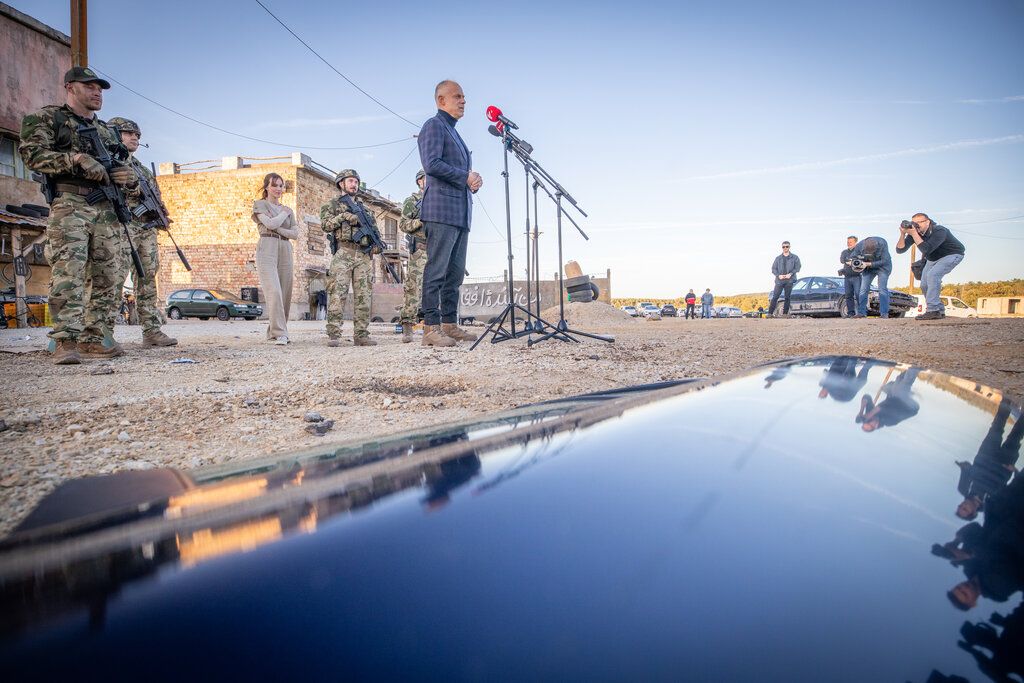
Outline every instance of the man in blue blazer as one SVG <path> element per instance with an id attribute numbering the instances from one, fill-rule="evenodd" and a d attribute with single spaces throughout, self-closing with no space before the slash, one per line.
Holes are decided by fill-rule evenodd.
<path id="1" fill-rule="evenodd" d="M 418 137 L 419 153 L 426 180 L 420 215 L 427 237 L 427 264 L 424 272 L 422 302 L 425 329 L 422 344 L 426 346 L 453 346 L 458 341 L 474 341 L 477 337 L 457 327 L 459 291 L 464 276 L 467 246 L 472 214 L 472 196 L 482 185 L 482 177 L 472 169 L 472 154 L 454 127 L 465 113 L 465 97 L 461 87 L 454 81 L 444 80 L 435 87 L 435 97 L 438 113 L 424 123 Z"/>

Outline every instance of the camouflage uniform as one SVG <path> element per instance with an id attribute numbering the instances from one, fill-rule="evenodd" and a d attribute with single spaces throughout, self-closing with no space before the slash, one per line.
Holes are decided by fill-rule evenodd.
<path id="1" fill-rule="evenodd" d="M 53 319 L 53 327 L 49 335 L 54 340 L 88 341 L 86 327 L 87 307 L 104 312 L 120 304 L 118 280 L 124 231 L 108 200 L 90 206 L 83 195 L 61 190 L 51 204 L 47 232 L 48 241 L 46 252 L 52 270 L 49 291 L 49 304 Z M 81 119 L 67 105 L 45 107 L 23 118 L 19 152 L 27 168 L 46 174 L 56 183 L 73 184 L 83 187 L 96 186 L 84 178 L 72 160 L 75 154 L 86 151 L 87 146 L 77 133 L 78 124 L 95 125 L 104 143 L 113 150 L 119 143 L 113 132 L 99 119 Z M 110 333 L 105 317 L 92 315 L 93 326 L 88 333 L 95 341 Z M 91 296 L 86 297 L 86 282 L 91 279 Z M 126 189 L 124 194 L 131 196 L 132 192 Z"/>
<path id="2" fill-rule="evenodd" d="M 123 243 L 121 269 L 118 288 L 119 299 L 128 275 L 131 271 L 135 290 L 135 297 L 139 320 L 145 334 L 159 331 L 162 325 L 166 322 L 158 296 L 156 280 L 159 267 L 158 245 L 156 228 L 145 228 L 141 220 L 133 220 L 129 227 L 131 238 L 142 263 L 146 275 L 142 278 L 135 272 L 131 257 L 131 251 L 126 239 Z M 131 165 L 138 175 L 147 179 L 159 195 L 158 187 L 152 173 L 132 155 Z M 108 312 L 108 322 L 112 329 L 117 310 L 113 309 Z M 129 198 L 129 206 L 134 209 L 140 201 Z"/>
<path id="3" fill-rule="evenodd" d="M 400 315 L 401 325 L 414 324 L 418 318 L 422 295 L 421 291 L 423 275 L 427 261 L 426 237 L 423 227 L 423 223 L 419 218 L 421 201 L 424 194 L 423 190 L 417 190 L 404 201 L 399 229 L 410 236 L 415 252 L 410 251 L 406 278 L 404 284 L 404 300 Z"/>
<path id="4" fill-rule="evenodd" d="M 341 337 L 343 314 L 350 283 L 353 290 L 353 319 L 355 339 L 368 339 L 372 291 L 372 255 L 364 252 L 363 247 L 352 241 L 354 229 L 358 229 L 359 221 L 358 216 L 350 211 L 340 196 L 322 206 L 320 211 L 321 227 L 325 232 L 333 233 L 338 245 L 338 250 L 334 255 L 329 269 L 327 287 L 328 299 L 326 331 L 329 338 L 336 339 Z M 336 184 L 344 179 L 342 171 L 336 179 Z M 372 213 L 366 212 L 372 221 Z M 353 201 L 362 206 L 353 196 Z"/>

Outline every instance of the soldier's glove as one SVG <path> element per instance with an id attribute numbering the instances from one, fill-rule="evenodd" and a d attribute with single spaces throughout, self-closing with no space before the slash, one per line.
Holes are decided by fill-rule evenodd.
<path id="1" fill-rule="evenodd" d="M 380 247 L 378 246 L 373 246 L 371 250 L 372 255 L 373 254 L 380 254 L 382 251 Z"/>
<path id="2" fill-rule="evenodd" d="M 121 186 L 134 186 L 138 184 L 138 177 L 135 171 L 131 167 L 125 166 L 118 166 L 110 171 L 110 177 L 113 182 Z"/>
<path id="3" fill-rule="evenodd" d="M 102 164 L 95 158 L 86 154 L 80 154 L 75 163 L 81 171 L 82 175 L 87 179 L 105 184 L 110 182 L 108 175 Z"/>

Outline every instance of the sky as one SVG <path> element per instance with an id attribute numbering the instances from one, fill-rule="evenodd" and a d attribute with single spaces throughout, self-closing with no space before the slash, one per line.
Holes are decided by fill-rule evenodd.
<path id="1" fill-rule="evenodd" d="M 89 5 L 90 64 L 153 101 L 220 128 L 269 142 L 256 142 L 198 125 L 113 84 L 100 116 L 126 116 L 139 122 L 149 147 L 138 154 L 145 163 L 305 153 L 331 169 L 354 167 L 368 184 L 399 201 L 412 192 L 419 165 L 413 135 L 434 110 L 433 87 L 442 78 L 458 80 L 467 95 L 467 114 L 457 125 L 485 182 L 475 206 L 467 266 L 473 277 L 500 276 L 507 266 L 502 144 L 487 133 L 486 106 L 497 105 L 520 126 L 518 133 L 534 146 L 533 158 L 561 184 L 588 216 L 568 210 L 588 238 L 563 220 L 563 253 L 593 275 L 612 270 L 612 296 L 666 298 L 709 287 L 719 295 L 770 290 L 772 261 L 784 239 L 802 259 L 803 275 L 834 275 L 847 235 L 880 235 L 895 244 L 899 221 L 921 210 L 951 229 L 966 246 L 967 257 L 946 282 L 1024 278 L 1024 5 L 1022 0 L 834 3 L 729 1 L 446 3 L 444 12 L 425 2 L 262 2 L 337 70 L 385 106 L 372 101 L 309 51 L 254 1 L 147 3 L 107 0 Z M 525 172 L 514 158 L 510 165 L 514 271 L 520 279 L 525 269 Z M 8 0 L 10 5 L 66 33 L 70 26 L 67 0 Z M 555 210 L 544 198 L 539 208 L 541 273 L 558 269 Z M 909 255 L 894 255 L 894 286 L 906 286 Z M 359 150 L 323 150 L 310 147 L 353 147 L 393 143 Z"/>

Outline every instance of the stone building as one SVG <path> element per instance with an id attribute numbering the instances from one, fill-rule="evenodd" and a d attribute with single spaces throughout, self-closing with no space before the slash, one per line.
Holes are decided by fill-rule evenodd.
<path id="1" fill-rule="evenodd" d="M 63 75 L 71 65 L 70 37 L 0 2 L 0 81 L 4 93 L 0 100 L 0 246 L 0 292 L 16 288 L 16 295 L 21 297 L 47 294 L 50 269 L 44 257 L 41 243 L 45 238 L 46 220 L 37 213 L 33 216 L 24 204 L 45 207 L 45 201 L 37 183 L 32 180 L 17 151 L 22 119 L 27 114 L 49 104 L 58 104 L 64 102 Z M 21 254 L 29 277 L 16 277 L 14 259 Z M 13 300 L 14 293 L 3 295 L 4 300 Z"/>
<path id="2" fill-rule="evenodd" d="M 284 157 L 262 158 L 227 157 L 218 161 L 159 164 L 157 179 L 173 223 L 170 231 L 194 268 L 189 273 L 179 260 L 167 235 L 159 233 L 161 267 L 158 279 L 158 291 L 163 300 L 174 290 L 190 287 L 216 288 L 240 295 L 243 288 L 259 287 L 254 256 L 259 234 L 251 217 L 252 202 L 258 197 L 265 174 L 273 172 L 283 177 L 287 188 L 281 202 L 293 210 L 299 225 L 300 236 L 293 244 L 295 268 L 291 317 L 301 319 L 310 311 L 308 295 L 315 280 L 323 281 L 331 259 L 330 249 L 319 219 L 320 207 L 339 193 L 333 183 L 333 172 L 300 153 Z M 382 236 L 390 249 L 374 257 L 374 301 L 372 316 L 386 322 L 396 319 L 402 296 L 402 284 L 392 282 L 383 264 L 387 259 L 403 278 L 408 259 L 408 252 L 398 230 L 401 205 L 364 188 L 358 197 L 374 214 Z"/>

